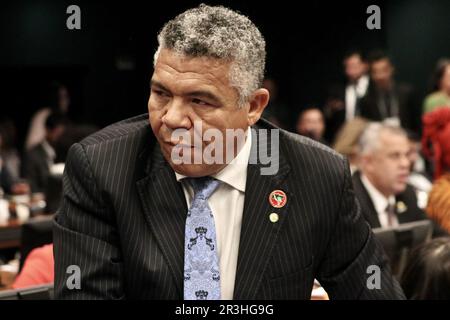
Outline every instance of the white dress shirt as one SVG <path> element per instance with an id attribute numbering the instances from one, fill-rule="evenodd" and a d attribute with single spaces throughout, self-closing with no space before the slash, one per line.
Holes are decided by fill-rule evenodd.
<path id="1" fill-rule="evenodd" d="M 212 177 L 222 182 L 215 192 L 209 197 L 208 202 L 214 217 L 220 265 L 220 274 L 221 296 L 221 300 L 229 300 L 233 299 L 239 245 L 246 186 L 247 170 L 251 147 L 251 131 L 248 127 L 246 140 L 243 147 L 235 158 L 223 169 Z M 188 208 L 190 207 L 194 194 L 190 185 L 182 180 L 182 185 Z M 187 177 L 186 176 L 175 173 L 177 181 Z"/>
<path id="2" fill-rule="evenodd" d="M 51 113 L 51 108 L 43 108 L 38 111 L 33 115 L 30 126 L 27 136 L 25 145 L 27 150 L 31 150 L 35 146 L 41 143 L 45 138 L 46 129 L 45 128 L 45 123 L 47 119 Z"/>
<path id="3" fill-rule="evenodd" d="M 356 105 L 357 99 L 363 97 L 366 93 L 369 83 L 369 76 L 365 75 L 359 78 L 355 84 L 350 84 L 346 86 L 345 95 L 346 121 L 349 121 L 355 118 L 356 112 Z"/>
<path id="4" fill-rule="evenodd" d="M 390 197 L 386 198 L 369 180 L 364 174 L 361 174 L 361 180 L 369 195 L 373 203 L 378 216 L 379 221 L 382 228 L 392 227 L 398 226 L 398 221 L 397 216 L 393 216 L 393 225 L 389 227 L 389 218 L 386 209 L 389 204 L 395 207 L 396 203 L 395 196 L 391 195 Z"/>

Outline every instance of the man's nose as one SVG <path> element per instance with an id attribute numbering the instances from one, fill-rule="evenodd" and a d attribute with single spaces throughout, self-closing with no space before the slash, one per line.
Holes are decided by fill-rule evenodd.
<path id="1" fill-rule="evenodd" d="M 181 128 L 189 129 L 191 126 L 191 122 L 188 116 L 188 111 L 186 106 L 181 99 L 173 98 L 171 102 L 170 102 L 168 106 L 167 111 L 163 116 L 161 120 L 166 126 L 172 129 L 176 129 Z"/>
<path id="2" fill-rule="evenodd" d="M 405 156 L 402 156 L 400 160 L 400 164 L 402 168 L 409 168 L 411 163 L 409 158 L 408 155 L 403 155 Z"/>

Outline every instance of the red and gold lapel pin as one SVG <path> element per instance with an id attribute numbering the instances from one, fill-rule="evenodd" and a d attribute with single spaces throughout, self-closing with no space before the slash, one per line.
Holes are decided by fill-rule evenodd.
<path id="1" fill-rule="evenodd" d="M 271 192 L 269 196 L 269 202 L 273 208 L 281 208 L 285 206 L 287 202 L 287 197 L 286 193 L 281 190 L 275 190 Z"/>

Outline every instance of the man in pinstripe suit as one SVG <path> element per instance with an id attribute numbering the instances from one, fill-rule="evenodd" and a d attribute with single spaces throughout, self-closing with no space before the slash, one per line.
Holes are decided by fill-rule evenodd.
<path id="1" fill-rule="evenodd" d="M 354 195 L 347 161 L 329 148 L 306 138 L 280 130 L 260 118 L 269 98 L 268 91 L 260 88 L 264 72 L 265 42 L 257 28 L 249 19 L 226 8 L 202 6 L 185 12 L 167 23 L 159 35 L 149 102 L 149 113 L 114 124 L 72 146 L 66 164 L 63 201 L 55 220 L 54 235 L 55 249 L 55 294 L 60 299 L 183 299 L 186 214 L 193 198 L 192 190 L 186 182 L 186 178 L 210 176 L 220 181 L 220 185 L 207 201 L 215 220 L 220 271 L 220 299 L 309 299 L 314 279 L 318 279 L 333 299 L 403 299 L 403 292 L 391 275 L 381 248 L 375 241 L 368 224 L 364 221 Z M 245 144 L 230 151 L 223 142 L 223 154 L 234 153 L 229 162 L 206 163 L 204 157 L 200 163 L 174 162 L 173 151 L 179 145 L 173 134 L 180 129 L 192 136 L 196 135 L 194 124 L 200 120 L 203 132 L 211 128 L 224 134 L 228 129 L 245 131 Z M 250 161 L 255 154 L 275 154 L 277 171 L 272 174 L 262 174 L 265 161 Z M 80 267 L 80 285 L 77 289 L 69 285 L 74 276 L 66 271 L 74 266 Z M 269 130 L 279 138 L 275 144 L 261 133 L 261 129 Z M 197 154 L 197 146 L 183 144 L 180 149 Z M 208 147 L 212 142 L 203 140 L 200 147 Z M 375 267 L 376 273 L 367 272 Z"/>

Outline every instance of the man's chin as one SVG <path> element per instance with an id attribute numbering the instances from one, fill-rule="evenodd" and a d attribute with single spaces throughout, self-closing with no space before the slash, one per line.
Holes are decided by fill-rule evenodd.
<path id="1" fill-rule="evenodd" d="M 220 171 L 223 167 L 223 165 L 219 165 L 215 164 L 211 165 L 201 164 L 178 164 L 170 163 L 170 165 L 175 172 L 182 175 L 190 177 L 196 177 L 209 176 L 214 174 Z"/>
<path id="2" fill-rule="evenodd" d="M 405 191 L 407 187 L 407 184 L 405 183 L 398 183 L 395 188 L 394 194 L 397 195 Z"/>
<path id="3" fill-rule="evenodd" d="M 200 163 L 195 163 L 194 157 L 191 157 L 191 162 L 185 162 L 183 158 L 177 160 L 182 163 L 175 163 L 173 159 L 171 158 L 172 154 L 172 147 L 168 148 L 161 148 L 164 157 L 169 164 L 176 173 L 186 176 L 192 177 L 196 177 L 209 176 L 214 174 L 218 172 L 226 166 L 226 164 L 220 164 L 214 163 L 210 164 Z M 180 157 L 184 156 L 180 153 Z M 203 158 L 203 162 L 205 161 Z"/>

